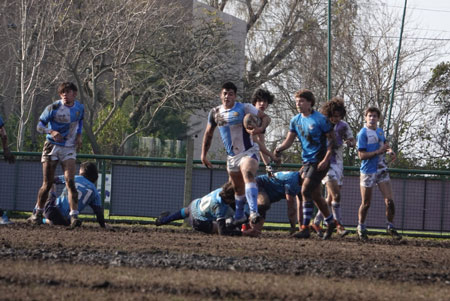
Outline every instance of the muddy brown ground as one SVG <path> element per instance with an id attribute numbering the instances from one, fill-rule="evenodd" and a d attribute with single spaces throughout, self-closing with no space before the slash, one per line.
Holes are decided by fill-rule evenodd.
<path id="1" fill-rule="evenodd" d="M 450 240 L 406 238 L 399 242 L 393 241 L 386 236 L 372 236 L 368 243 L 360 243 L 354 234 L 344 238 L 335 236 L 329 241 L 323 241 L 314 236 L 307 240 L 293 239 L 284 231 L 264 231 L 260 238 L 224 237 L 200 234 L 186 228 L 169 226 L 158 228 L 152 225 L 135 225 L 115 224 L 112 231 L 101 229 L 96 224 L 84 223 L 81 229 L 69 230 L 60 227 L 32 226 L 18 219 L 13 225 L 0 226 L 0 300 L 213 300 L 217 299 L 236 300 L 450 300 Z"/>

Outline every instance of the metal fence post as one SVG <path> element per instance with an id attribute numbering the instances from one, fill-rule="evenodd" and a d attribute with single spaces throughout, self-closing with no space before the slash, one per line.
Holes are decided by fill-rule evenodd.
<path id="1" fill-rule="evenodd" d="M 194 142 L 194 141 L 192 137 L 188 136 L 186 139 L 186 157 L 185 172 L 184 195 L 184 201 L 183 206 L 186 207 L 190 204 L 192 197 L 192 186 L 193 164 Z M 188 225 L 187 221 L 185 219 L 184 225 Z"/>

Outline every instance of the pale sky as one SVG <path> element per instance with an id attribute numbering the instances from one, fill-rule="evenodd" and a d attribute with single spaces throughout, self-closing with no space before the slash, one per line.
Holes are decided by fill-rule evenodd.
<path id="1" fill-rule="evenodd" d="M 407 32 L 413 32 L 416 38 L 425 40 L 429 39 L 430 41 L 434 39 L 442 40 L 445 45 L 447 56 L 442 58 L 442 60 L 450 60 L 450 0 L 407 0 L 407 18 L 408 24 L 404 31 Z M 383 0 L 390 10 L 401 18 L 403 11 L 405 0 Z"/>

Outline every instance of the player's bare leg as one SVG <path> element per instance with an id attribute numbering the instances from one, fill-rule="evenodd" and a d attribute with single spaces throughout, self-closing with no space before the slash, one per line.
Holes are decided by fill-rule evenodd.
<path id="1" fill-rule="evenodd" d="M 242 159 L 240 166 L 241 173 L 243 177 L 245 188 L 245 195 L 249 206 L 250 212 L 250 222 L 256 224 L 258 223 L 260 216 L 258 212 L 257 202 L 258 194 L 258 188 L 255 180 L 256 174 L 258 167 L 258 161 L 255 159 L 250 157 L 246 157 Z"/>
<path id="2" fill-rule="evenodd" d="M 43 162 L 43 181 L 42 185 L 39 190 L 36 203 L 35 208 L 32 215 L 28 219 L 29 222 L 36 224 L 42 224 L 43 212 L 45 204 L 48 198 L 48 196 L 53 184 L 55 172 L 58 161 L 49 161 Z"/>
<path id="3" fill-rule="evenodd" d="M 361 197 L 362 201 L 358 212 L 358 229 L 357 227 L 358 234 L 360 239 L 364 241 L 368 239 L 367 235 L 367 231 L 365 227 L 365 221 L 369 210 L 372 197 L 372 192 L 373 188 L 372 187 L 368 187 L 360 186 L 361 192 Z"/>
<path id="4" fill-rule="evenodd" d="M 62 166 L 63 168 L 67 191 L 68 191 L 68 195 L 70 210 L 71 227 L 76 227 L 81 226 L 81 222 L 78 218 L 79 211 L 78 210 L 78 193 L 75 184 L 75 179 L 74 179 L 76 171 L 76 164 L 75 159 L 69 159 L 62 162 Z"/>
<path id="5" fill-rule="evenodd" d="M 400 234 L 396 231 L 393 224 L 395 213 L 395 205 L 394 205 L 392 189 L 390 181 L 386 181 L 378 183 L 378 186 L 383 196 L 385 203 L 386 209 L 387 229 L 387 233 L 393 237 L 395 239 L 399 240 L 402 238 Z"/>

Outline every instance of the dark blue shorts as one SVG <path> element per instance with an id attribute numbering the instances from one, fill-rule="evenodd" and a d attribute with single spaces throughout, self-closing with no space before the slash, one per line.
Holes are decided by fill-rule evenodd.
<path id="1" fill-rule="evenodd" d="M 56 205 L 56 198 L 53 194 L 48 201 L 46 203 L 44 209 L 44 217 L 49 220 L 55 225 L 60 225 L 69 226 L 71 222 L 67 220 Z"/>
<path id="2" fill-rule="evenodd" d="M 189 219 L 189 221 L 191 225 L 194 230 L 210 234 L 213 232 L 213 222 L 211 221 L 204 221 L 196 219 L 195 219 L 190 216 Z"/>

